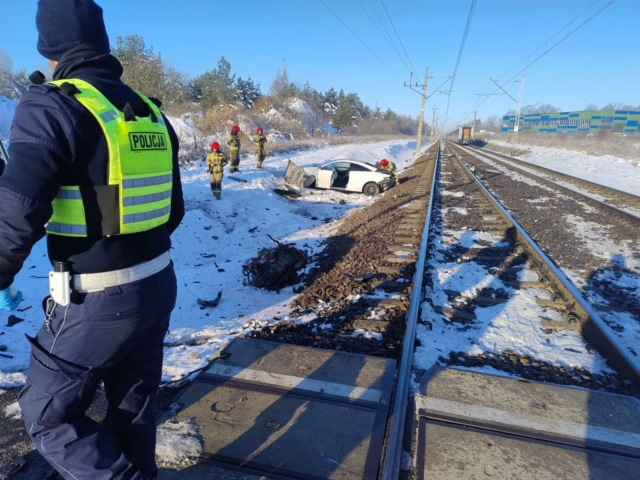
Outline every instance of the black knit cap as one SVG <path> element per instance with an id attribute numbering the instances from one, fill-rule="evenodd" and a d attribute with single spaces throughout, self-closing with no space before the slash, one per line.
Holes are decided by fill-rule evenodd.
<path id="1" fill-rule="evenodd" d="M 36 16 L 36 24 L 39 35 L 37 46 L 38 51 L 47 59 L 57 61 L 67 51 L 79 45 L 88 45 L 106 53 L 110 53 L 110 45 L 103 18 L 103 9 L 92 0 L 39 0 Z"/>

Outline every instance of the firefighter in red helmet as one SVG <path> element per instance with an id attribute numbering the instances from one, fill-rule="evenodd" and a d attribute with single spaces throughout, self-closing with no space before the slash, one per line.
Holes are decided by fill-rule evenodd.
<path id="1" fill-rule="evenodd" d="M 230 165 L 229 166 L 229 170 L 231 173 L 236 172 L 240 172 L 239 168 L 240 152 L 241 143 L 238 135 L 240 128 L 236 125 L 234 125 L 231 130 L 227 143 L 230 149 L 229 154 Z"/>
<path id="2" fill-rule="evenodd" d="M 378 163 L 378 167 L 382 170 L 389 171 L 387 172 L 391 173 L 395 181 L 395 186 L 399 185 L 399 181 L 396 172 L 396 166 L 393 161 L 388 161 L 388 160 L 384 158 L 379 162 Z"/>
<path id="3" fill-rule="evenodd" d="M 219 200 L 221 199 L 221 192 L 223 173 L 223 168 L 227 165 L 228 161 L 224 153 L 220 151 L 219 143 L 214 141 L 211 145 L 212 152 L 207 156 L 206 160 L 208 171 L 210 175 L 210 180 L 211 190 L 215 198 Z"/>
<path id="4" fill-rule="evenodd" d="M 255 152 L 257 159 L 257 168 L 261 170 L 264 159 L 266 155 L 265 144 L 267 140 L 263 133 L 263 130 L 261 126 L 257 126 L 256 133 L 253 138 L 254 143 L 255 147 Z"/>

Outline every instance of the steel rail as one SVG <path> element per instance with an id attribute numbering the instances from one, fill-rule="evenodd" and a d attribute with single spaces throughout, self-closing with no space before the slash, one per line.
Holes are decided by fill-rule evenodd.
<path id="1" fill-rule="evenodd" d="M 575 312 L 579 317 L 582 325 L 582 333 L 585 338 L 601 348 L 604 355 L 617 370 L 627 375 L 636 385 L 640 386 L 640 361 L 633 358 L 626 347 L 620 341 L 592 307 L 583 297 L 581 292 L 565 274 L 552 261 L 526 232 L 523 228 L 489 191 L 465 164 L 458 152 L 449 146 L 449 148 L 469 178 L 476 183 L 485 195 L 495 206 L 503 218 L 513 226 L 522 246 L 535 258 L 541 262 L 540 266 L 563 294 L 567 300 L 573 299 Z"/>
<path id="2" fill-rule="evenodd" d="M 424 271 L 426 262 L 428 241 L 435 188 L 441 156 L 441 149 L 439 145 L 431 181 L 431 187 L 425 223 L 414 276 L 413 286 L 410 296 L 410 306 L 405 317 L 406 321 L 406 329 L 402 355 L 397 372 L 397 382 L 391 414 L 389 433 L 386 440 L 386 449 L 383 460 L 382 480 L 397 480 L 401 469 L 402 447 L 407 409 L 409 387 L 412 369 L 416 330 L 421 300 Z"/>
<path id="3" fill-rule="evenodd" d="M 635 201 L 640 202 L 640 196 L 624 191 L 588 180 L 542 166 L 520 160 L 506 154 L 488 149 L 483 149 L 473 145 L 469 145 L 472 149 L 505 158 L 508 161 L 524 167 L 528 167 L 542 171 L 549 174 L 556 175 L 569 181 L 586 184 L 592 187 L 599 188 L 610 191 L 618 195 L 630 197 Z"/>
<path id="4" fill-rule="evenodd" d="M 535 165 L 523 164 L 524 162 L 513 160 L 509 156 L 507 160 L 502 160 L 491 157 L 492 155 L 505 156 L 494 152 L 482 152 L 482 150 L 475 147 L 468 150 L 468 147 L 456 145 L 456 147 L 468 152 L 468 153 L 477 157 L 477 155 L 483 156 L 505 167 L 524 175 L 535 179 L 562 190 L 566 193 L 577 195 L 599 207 L 603 208 L 616 215 L 620 216 L 634 224 L 640 225 L 640 216 L 634 214 L 630 212 L 588 195 L 582 191 L 573 189 L 532 172 L 515 166 L 511 162 L 516 163 L 527 168 L 538 169 L 551 175 L 556 175 L 562 178 L 566 178 L 568 182 L 580 183 L 581 182 L 591 187 L 611 192 L 615 195 L 629 198 L 634 202 L 640 203 L 640 197 L 636 196 L 632 194 L 598 184 L 549 169 Z"/>

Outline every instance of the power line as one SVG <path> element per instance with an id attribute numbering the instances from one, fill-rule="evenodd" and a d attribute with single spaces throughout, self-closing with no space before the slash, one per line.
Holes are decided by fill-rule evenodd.
<path id="1" fill-rule="evenodd" d="M 404 79 L 396 72 L 385 62 L 375 53 L 375 51 L 370 48 L 367 43 L 358 36 L 339 16 L 323 1 L 325 0 L 320 0 L 321 3 L 341 22 L 355 37 L 359 39 L 362 44 L 370 51 L 382 63 L 393 73 L 401 80 Z"/>
<path id="2" fill-rule="evenodd" d="M 561 56 L 567 53 L 595 36 L 613 25 L 618 22 L 624 19 L 634 12 L 640 9 L 640 6 L 638 6 L 617 19 L 596 32 L 558 55 L 553 58 L 547 62 L 543 64 L 538 66 L 538 69 L 543 67 L 547 65 L 555 60 Z"/>
<path id="3" fill-rule="evenodd" d="M 366 10 L 362 5 L 359 0 L 356 1 L 362 9 L 381 35 L 393 49 L 400 59 L 404 64 L 407 70 L 411 72 L 411 70 L 393 43 L 384 34 Z"/>
<path id="4" fill-rule="evenodd" d="M 387 29 L 384 23 L 380 17 L 375 7 L 372 2 L 372 0 L 368 0 L 368 1 L 378 20 L 386 33 L 387 36 L 393 45 L 394 49 L 399 56 L 401 56 L 399 51 L 395 45 L 393 41 L 393 39 Z"/>
<path id="5" fill-rule="evenodd" d="M 567 39 L 589 22 L 596 17 L 617 0 L 609 0 L 609 2 L 596 12 L 592 16 L 588 18 L 574 29 L 570 31 L 562 38 L 545 51 L 534 60 L 528 64 L 507 81 L 508 82 L 512 80 L 522 73 L 528 68 L 534 64 Z"/>
<path id="6" fill-rule="evenodd" d="M 563 37 L 528 64 L 511 77 L 511 78 L 504 82 L 503 86 L 514 79 L 549 53 L 600 14 L 617 0 L 608 0 L 607 4 L 602 7 L 572 30 L 568 31 L 564 37 Z M 596 0 L 560 30 L 557 32 L 544 43 L 519 62 L 504 73 L 498 78 L 502 77 L 532 56 L 536 52 L 547 45 L 550 41 L 567 28 L 571 26 L 575 20 L 581 16 L 595 4 L 599 0 Z M 479 108 L 490 96 L 486 96 L 483 100 L 476 104 L 475 109 Z M 499 89 L 493 91 L 490 95 L 497 93 Z"/>
<path id="7" fill-rule="evenodd" d="M 477 0 L 471 0 L 471 4 L 460 47 L 454 70 L 449 88 L 449 93 L 447 101 L 447 106 L 445 116 L 445 125 L 448 118 L 449 107 L 451 95 L 459 66 L 464 50 L 464 49 L 472 21 L 473 16 L 475 11 Z"/>
<path id="8" fill-rule="evenodd" d="M 547 45 L 550 41 L 572 25 L 572 24 L 586 12 L 592 8 L 600 0 L 594 0 L 587 8 L 582 11 L 542 44 L 537 48 L 531 52 L 524 58 L 497 77 L 498 80 L 507 74 L 512 70 L 518 67 L 521 63 L 525 61 L 529 58 L 536 52 Z M 486 94 L 484 99 L 479 99 L 476 105 L 473 109 L 477 109 L 481 105 L 489 98 Z M 482 91 L 483 95 L 491 86 L 491 82 L 486 82 L 488 83 L 483 87 Z M 490 95 L 492 95 L 498 91 L 496 90 Z"/>
<path id="9" fill-rule="evenodd" d="M 383 6 L 386 13 L 399 41 L 406 56 L 413 70 L 413 72 L 417 74 L 417 71 L 413 65 L 407 53 L 402 41 L 399 36 L 394 24 L 391 18 L 383 1 L 384 0 L 380 0 L 380 1 Z"/>
<path id="10" fill-rule="evenodd" d="M 539 50 L 544 47 L 552 40 L 566 29 L 569 28 L 572 24 L 574 22 L 592 7 L 601 0 L 594 0 L 589 6 L 575 17 L 537 48 L 531 52 L 524 58 L 517 63 L 505 72 L 496 78 L 499 79 L 501 78 L 529 58 Z"/>

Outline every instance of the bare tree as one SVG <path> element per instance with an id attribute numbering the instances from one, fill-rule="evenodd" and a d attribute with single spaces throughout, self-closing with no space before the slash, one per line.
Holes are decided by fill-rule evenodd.
<path id="1" fill-rule="evenodd" d="M 593 103 L 589 103 L 584 107 L 584 111 L 594 111 L 599 110 L 598 106 L 597 105 Z"/>

